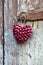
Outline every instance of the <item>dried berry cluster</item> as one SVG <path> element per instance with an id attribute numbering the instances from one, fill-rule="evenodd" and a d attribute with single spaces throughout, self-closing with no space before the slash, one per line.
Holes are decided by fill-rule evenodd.
<path id="1" fill-rule="evenodd" d="M 26 40 L 29 39 L 31 37 L 32 33 L 32 27 L 29 25 L 21 26 L 23 25 L 18 24 L 14 24 L 13 28 L 13 32 L 14 36 L 17 41 L 17 42 L 22 44 L 26 42 L 24 41 L 28 41 Z"/>

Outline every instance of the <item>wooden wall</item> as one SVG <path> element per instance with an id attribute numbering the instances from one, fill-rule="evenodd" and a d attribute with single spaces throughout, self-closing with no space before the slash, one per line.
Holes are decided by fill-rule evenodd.
<path id="1" fill-rule="evenodd" d="M 5 37 L 4 41 L 5 39 L 5 44 L 4 48 L 5 52 L 5 60 L 4 58 L 5 62 L 4 61 L 5 65 L 43 65 L 43 21 L 34 21 L 32 22 L 28 21 L 27 23 L 31 25 L 33 28 L 33 35 L 31 39 L 26 42 L 26 44 L 22 45 L 17 45 L 17 43 L 13 36 L 12 29 L 14 23 L 15 22 L 11 20 L 16 16 L 17 9 L 16 11 L 17 4 L 16 0 L 4 0 L 4 39 Z M 3 22 L 2 9 L 2 0 L 0 2 L 0 65 L 3 65 L 3 43 L 2 45 L 3 34 L 2 36 L 3 29 L 1 28 L 3 28 L 2 24 L 3 26 Z"/>
<path id="2" fill-rule="evenodd" d="M 3 26 L 3 21 L 2 10 L 2 0 L 0 0 L 0 65 L 3 65 L 3 27 L 2 24 Z"/>

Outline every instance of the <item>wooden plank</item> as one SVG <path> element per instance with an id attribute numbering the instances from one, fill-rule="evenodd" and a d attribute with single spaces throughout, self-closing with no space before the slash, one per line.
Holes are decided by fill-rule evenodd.
<path id="1" fill-rule="evenodd" d="M 30 22 L 31 21 L 27 22 L 27 24 L 30 24 L 33 27 L 33 35 L 32 38 L 29 40 L 24 45 L 19 45 L 19 44 L 18 45 L 13 35 L 13 33 L 12 33 L 12 28 L 15 21 L 12 21 L 12 19 L 16 16 L 16 0 L 5 0 L 5 2 L 4 2 L 4 19 L 5 21 L 4 21 L 4 28 L 5 28 L 5 31 L 4 34 L 5 34 L 5 65 L 43 65 L 43 21 L 40 21 L 37 23 L 37 21 L 36 22 L 34 21 L 34 25 L 33 25 L 33 22 Z M 32 25 L 33 25 L 33 26 Z"/>
<path id="2" fill-rule="evenodd" d="M 25 14 L 26 17 L 26 20 L 35 20 L 33 21 L 38 20 L 43 20 L 43 10 L 39 10 L 41 9 L 33 11 L 32 10 L 29 14 L 29 12 L 25 12 L 26 16 Z M 19 16 L 16 17 L 19 19 L 20 19 L 22 11 Z"/>
<path id="3" fill-rule="evenodd" d="M 3 21 L 2 10 L 2 0 L 0 0 L 0 65 L 3 65 L 3 27 L 2 24 L 3 26 Z"/>

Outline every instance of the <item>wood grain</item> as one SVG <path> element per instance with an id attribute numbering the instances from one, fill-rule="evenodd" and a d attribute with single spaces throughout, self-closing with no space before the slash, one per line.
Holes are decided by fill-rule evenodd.
<path id="1" fill-rule="evenodd" d="M 43 20 L 43 10 L 38 9 L 38 10 L 33 11 L 29 12 L 24 12 L 26 13 L 25 17 L 26 15 L 26 20 L 31 20 L 29 21 L 34 20 L 34 21 L 37 20 Z M 20 19 L 20 15 L 16 17 L 18 17 L 18 19 Z"/>
<path id="2" fill-rule="evenodd" d="M 18 2 L 18 4 L 17 9 L 18 7 L 17 12 L 18 19 L 20 19 L 20 16 L 21 12 L 25 12 L 27 17 L 26 16 L 26 20 L 40 20 L 41 19 L 42 21 L 43 17 L 43 0 L 20 0 L 22 1 L 18 0 L 17 0 Z"/>
<path id="3" fill-rule="evenodd" d="M 3 65 L 3 21 L 2 10 L 2 0 L 0 0 L 0 65 Z"/>
<path id="4" fill-rule="evenodd" d="M 13 35 L 12 28 L 15 21 L 12 21 L 12 19 L 16 16 L 16 7 L 17 5 L 16 5 L 16 0 L 5 0 L 5 2 L 4 2 L 4 19 L 5 21 L 4 21 L 4 29 L 5 29 L 4 35 L 5 34 L 5 65 L 43 65 L 43 21 L 37 21 L 36 22 L 34 21 L 34 25 L 33 25 L 33 22 L 27 21 L 27 24 L 31 25 L 33 27 L 33 35 L 30 40 L 27 41 L 24 45 L 17 44 L 17 43 Z M 37 25 L 37 22 L 39 22 L 38 25 Z M 38 26 L 38 29 L 37 29 L 37 26 Z M 33 25 L 33 26 L 32 25 Z"/>

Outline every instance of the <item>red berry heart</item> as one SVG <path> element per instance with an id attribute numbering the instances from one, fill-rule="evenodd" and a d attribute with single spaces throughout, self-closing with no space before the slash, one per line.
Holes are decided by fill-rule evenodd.
<path id="1" fill-rule="evenodd" d="M 18 24 L 14 24 L 13 28 L 13 32 L 14 36 L 18 43 L 26 43 L 24 42 L 28 40 L 26 39 L 29 39 L 31 37 L 32 33 L 32 27 L 29 25 L 21 26 L 23 25 Z"/>

